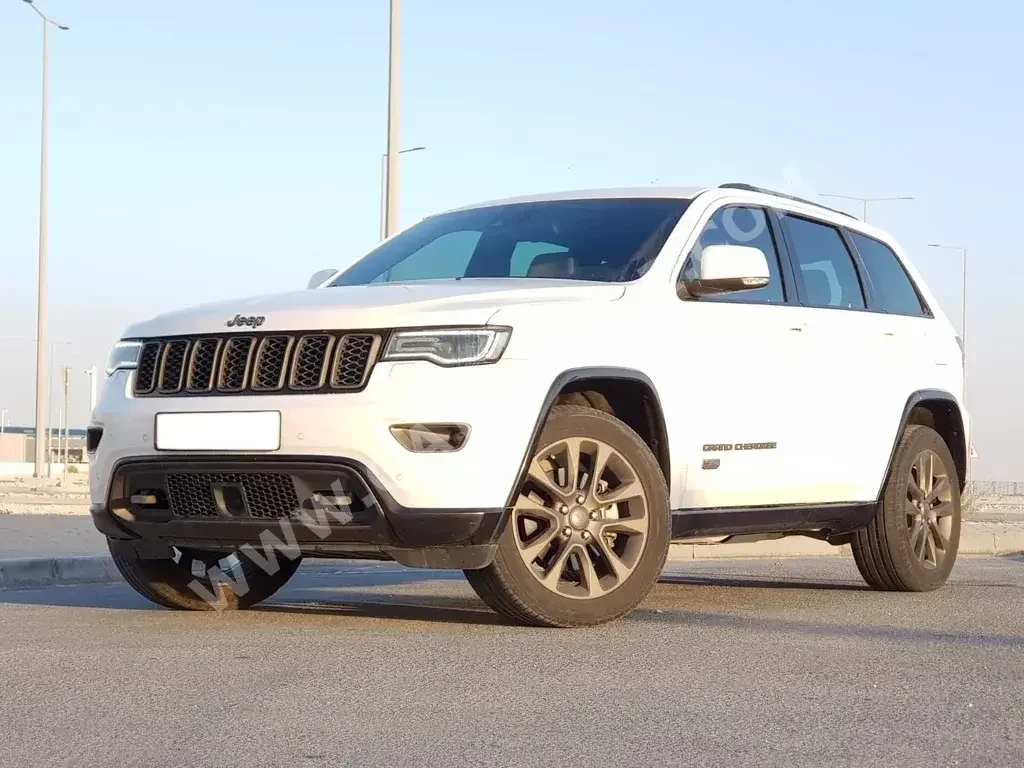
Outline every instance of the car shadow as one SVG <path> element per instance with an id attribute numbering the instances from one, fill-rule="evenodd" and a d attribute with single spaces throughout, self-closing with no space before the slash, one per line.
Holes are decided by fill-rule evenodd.
<path id="1" fill-rule="evenodd" d="M 451 621 L 463 612 L 491 614 L 480 600 L 478 609 L 469 604 L 478 602 L 475 597 L 460 598 L 437 595 L 419 595 L 401 590 L 384 592 L 376 591 L 382 588 L 423 587 L 432 582 L 462 582 L 464 577 L 459 571 L 428 571 L 412 569 L 375 569 L 341 566 L 315 567 L 299 570 L 295 581 L 276 596 L 252 610 L 331 615 L 358 615 L 400 618 L 420 617 L 429 621 L 431 611 L 449 612 L 436 620 Z M 142 611 L 164 611 L 130 589 L 126 584 L 119 582 L 0 590 L 0 605 L 12 604 Z M 868 591 L 868 587 L 836 582 L 783 580 L 718 576 L 664 574 L 657 583 L 663 588 L 675 585 L 759 589 L 850 591 Z M 477 624 L 479 616 L 468 617 Z M 489 619 L 481 623 L 496 623 Z"/>
<path id="2" fill-rule="evenodd" d="M 376 596 L 371 593 L 354 593 L 351 597 L 341 596 L 328 602 L 320 600 L 309 602 L 303 600 L 271 601 L 260 605 L 253 609 L 256 613 L 345 617 L 349 618 L 394 620 L 450 624 L 455 623 L 471 625 L 508 625 L 507 621 L 493 612 L 484 604 L 471 598 L 460 599 L 437 596 L 399 596 L 389 599 L 371 599 Z"/>
<path id="3" fill-rule="evenodd" d="M 349 589 L 367 588 L 412 587 L 439 581 L 462 581 L 464 577 L 460 571 L 410 569 L 361 562 L 350 564 L 313 565 L 300 568 L 291 582 L 270 600 L 280 601 L 283 596 L 287 600 L 296 594 L 305 595 L 314 602 L 326 591 L 343 593 Z M 0 604 L 49 605 L 60 607 L 83 607 L 116 609 L 165 611 L 136 593 L 124 582 L 118 581 L 31 588 L 11 588 L 0 590 Z"/>
<path id="4" fill-rule="evenodd" d="M 697 576 L 674 574 L 663 574 L 658 583 L 662 585 L 682 585 L 771 589 L 817 590 L 840 591 L 871 591 L 869 586 L 839 582 L 809 581 L 790 578 L 784 579 L 773 579 L 715 576 Z"/>
<path id="5" fill-rule="evenodd" d="M 865 587 L 839 581 L 750 578 L 733 575 L 701 575 L 669 573 L 660 578 L 658 587 L 638 609 L 612 626 L 595 630 L 631 634 L 647 625 L 671 625 L 683 631 L 703 628 L 733 631 L 751 631 L 812 636 L 930 644 L 1024 648 L 1024 636 L 1004 633 L 972 634 L 932 627 L 850 623 L 829 592 L 850 594 L 871 592 Z M 227 617 L 232 621 L 263 616 L 328 617 L 487 627 L 510 627 L 509 622 L 491 611 L 466 588 L 460 572 L 401 569 L 394 566 L 353 565 L 314 566 L 300 569 L 294 581 L 276 596 L 249 611 Z M 12 604 L 145 612 L 165 612 L 132 591 L 127 585 L 121 583 L 0 591 L 0 604 Z M 751 615 L 745 610 L 724 609 L 716 600 L 703 605 L 689 595 L 673 594 L 673 587 L 697 586 L 735 590 L 779 590 L 821 594 L 813 621 L 785 615 Z M 970 589 L 978 587 L 1021 589 L 1019 584 L 984 584 L 967 582 L 949 589 Z M 458 595 L 441 583 L 446 593 L 428 592 L 440 582 L 457 582 Z M 687 598 L 687 607 L 663 607 L 681 597 Z M 794 596 L 805 611 L 810 604 L 804 598 Z M 778 607 L 781 613 L 792 601 L 788 599 Z"/>

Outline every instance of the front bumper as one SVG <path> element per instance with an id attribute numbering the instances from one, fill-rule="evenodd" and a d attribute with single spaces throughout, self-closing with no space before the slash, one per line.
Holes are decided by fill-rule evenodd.
<path id="1" fill-rule="evenodd" d="M 237 456 L 167 457 L 124 459 L 114 467 L 107 499 L 90 507 L 96 528 L 119 546 L 134 546 L 141 557 L 165 557 L 171 546 L 228 552 L 248 543 L 258 549 L 287 546 L 311 557 L 385 557 L 413 567 L 450 568 L 482 568 L 490 563 L 508 515 L 504 508 L 411 508 L 400 505 L 372 473 L 358 462 L 332 457 L 288 456 L 241 457 Z M 191 505 L 188 511 L 174 508 L 169 491 L 169 476 L 174 483 L 185 477 L 216 481 L 217 487 L 240 488 L 234 502 L 224 502 L 224 495 L 203 514 L 196 514 L 204 505 Z M 283 516 L 253 517 L 264 513 L 254 492 L 245 492 L 246 478 L 272 478 L 294 490 L 295 510 L 278 510 Z M 328 492 L 350 501 L 339 505 L 321 501 Z"/>
<path id="2" fill-rule="evenodd" d="M 333 394 L 194 397 L 133 397 L 129 371 L 117 371 L 107 382 L 93 416 L 93 426 L 103 432 L 91 460 L 91 504 L 103 504 L 107 501 L 115 467 L 124 461 L 139 458 L 163 459 L 184 455 L 155 449 L 154 424 L 157 412 L 277 411 L 281 413 L 280 447 L 278 451 L 238 454 L 229 457 L 244 460 L 289 456 L 310 459 L 321 456 L 340 458 L 367 469 L 399 506 L 420 509 L 490 509 L 504 506 L 510 496 L 550 383 L 520 360 L 503 360 L 498 364 L 446 369 L 425 362 L 377 363 L 365 391 Z M 389 430 L 391 424 L 462 423 L 472 427 L 468 443 L 455 453 L 412 453 L 397 442 Z M 203 459 L 209 454 L 189 451 L 188 458 Z"/>

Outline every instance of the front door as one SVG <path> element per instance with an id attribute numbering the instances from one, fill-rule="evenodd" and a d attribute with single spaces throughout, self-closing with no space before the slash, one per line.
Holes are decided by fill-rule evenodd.
<path id="1" fill-rule="evenodd" d="M 698 275 L 701 251 L 710 245 L 735 244 L 759 248 L 765 254 L 771 276 L 769 285 L 761 289 L 690 300 L 681 299 L 676 309 L 677 326 L 685 329 L 684 356 L 671 397 L 680 399 L 672 410 L 677 416 L 669 426 L 673 455 L 681 455 L 686 478 L 674 484 L 673 508 L 684 509 L 774 505 L 797 502 L 799 495 L 792 486 L 808 447 L 798 438 L 807 430 L 799 385 L 803 368 L 811 364 L 802 317 L 788 269 L 776 244 L 781 235 L 763 208 L 728 205 L 709 215 L 696 244 L 692 247 L 682 268 L 682 280 Z"/>

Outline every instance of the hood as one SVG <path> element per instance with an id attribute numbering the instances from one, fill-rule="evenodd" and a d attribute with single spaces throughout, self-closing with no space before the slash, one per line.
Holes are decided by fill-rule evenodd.
<path id="1" fill-rule="evenodd" d="M 124 333 L 124 339 L 253 330 L 256 322 L 260 331 L 358 330 L 439 325 L 484 325 L 500 308 L 537 303 L 606 302 L 621 298 L 625 285 L 562 280 L 504 278 L 418 281 L 408 283 L 376 284 L 307 290 L 206 304 L 165 314 L 131 326 Z M 255 319 L 248 325 L 227 325 L 238 316 Z"/>

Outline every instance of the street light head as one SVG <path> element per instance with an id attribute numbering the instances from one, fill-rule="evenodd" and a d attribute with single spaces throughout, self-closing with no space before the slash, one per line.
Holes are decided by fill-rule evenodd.
<path id="1" fill-rule="evenodd" d="M 417 146 L 415 147 L 407 148 L 398 150 L 396 154 L 406 154 L 408 153 L 426 150 L 428 148 L 425 146 Z M 382 154 L 382 159 L 385 159 L 387 156 L 387 151 Z"/>
<path id="2" fill-rule="evenodd" d="M 33 5 L 33 0 L 25 0 L 23 1 L 31 5 L 32 3 Z"/>
<path id="3" fill-rule="evenodd" d="M 64 25 L 58 25 L 58 29 L 65 31 L 66 31 L 70 28 L 68 26 Z"/>

